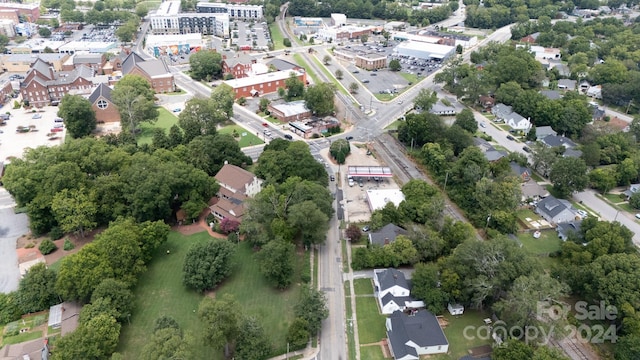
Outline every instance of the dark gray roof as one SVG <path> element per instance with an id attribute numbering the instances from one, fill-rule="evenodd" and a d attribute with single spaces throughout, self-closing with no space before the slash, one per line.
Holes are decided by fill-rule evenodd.
<path id="1" fill-rule="evenodd" d="M 103 54 L 99 53 L 89 53 L 87 54 L 76 54 L 73 59 L 73 63 L 76 64 L 97 64 L 102 63 Z"/>
<path id="2" fill-rule="evenodd" d="M 241 53 L 231 57 L 227 57 L 224 61 L 229 67 L 233 67 L 239 64 L 241 64 L 245 65 L 255 63 L 256 61 L 254 58 L 249 55 L 242 53 Z"/>
<path id="3" fill-rule="evenodd" d="M 401 311 L 397 311 L 392 314 L 389 319 L 391 323 L 391 330 L 387 334 L 396 358 L 400 358 L 409 354 L 417 356 L 415 349 L 405 344 L 411 341 L 420 347 L 437 346 L 447 346 L 448 342 L 440 326 L 436 317 L 430 312 L 426 310 L 413 311 L 413 315 L 409 315 Z"/>
<path id="4" fill-rule="evenodd" d="M 559 146 L 563 146 L 567 148 L 572 148 L 576 146 L 576 145 L 572 140 L 568 138 L 563 136 L 553 135 L 548 135 L 541 140 L 548 146 L 554 147 Z"/>
<path id="5" fill-rule="evenodd" d="M 496 161 L 508 155 L 509 154 L 504 151 L 500 150 L 489 150 L 484 153 L 485 158 L 489 161 L 491 162 Z"/>
<path id="6" fill-rule="evenodd" d="M 578 158 L 582 156 L 582 151 L 577 149 L 569 148 L 570 149 L 566 149 L 562 156 L 565 157 L 571 157 Z"/>
<path id="7" fill-rule="evenodd" d="M 558 199 L 553 196 L 549 196 L 538 202 L 537 206 L 538 212 L 547 214 L 551 218 L 555 217 L 563 211 L 569 208 L 564 202 Z"/>
<path id="8" fill-rule="evenodd" d="M 143 71 L 151 77 L 163 75 L 170 73 L 169 69 L 164 61 L 156 59 L 149 60 L 145 60 L 139 55 L 135 52 L 131 52 L 123 62 L 122 65 L 122 73 L 125 75 L 129 74 L 136 65 Z"/>
<path id="9" fill-rule="evenodd" d="M 513 161 L 512 160 L 509 164 L 510 167 L 513 173 L 517 176 L 521 176 L 526 172 L 530 174 L 528 167 L 522 166 L 517 163 Z"/>
<path id="10" fill-rule="evenodd" d="M 91 94 L 88 99 L 91 104 L 93 104 L 101 97 L 105 98 L 106 99 L 110 102 L 112 102 L 111 98 L 111 94 L 112 90 L 105 84 L 101 82 Z"/>
<path id="11" fill-rule="evenodd" d="M 558 234 L 563 234 L 561 235 L 567 236 L 572 232 L 578 234 L 580 234 L 580 230 L 582 221 L 580 220 L 575 220 L 577 221 L 573 221 L 566 223 L 558 223 L 556 231 L 557 229 Z"/>
<path id="12" fill-rule="evenodd" d="M 536 128 L 536 135 L 538 139 L 542 139 L 549 135 L 557 135 L 557 132 L 553 130 L 551 126 L 541 126 Z"/>
<path id="13" fill-rule="evenodd" d="M 395 225 L 390 223 L 385 226 L 381 229 L 376 232 L 369 233 L 369 238 L 371 243 L 383 246 L 385 242 L 389 243 L 394 241 L 398 235 L 406 235 L 408 232 L 404 229 Z"/>
<path id="14" fill-rule="evenodd" d="M 47 80 L 51 80 L 54 78 L 54 74 L 52 66 L 50 64 L 39 58 L 32 64 L 31 69 L 35 70 L 42 74 Z"/>
<path id="15" fill-rule="evenodd" d="M 558 80 L 558 86 L 564 86 L 569 89 L 574 90 L 575 90 L 577 82 L 576 80 L 566 79 L 562 79 Z"/>
<path id="16" fill-rule="evenodd" d="M 141 56 L 134 52 L 132 52 L 123 60 L 122 65 L 122 73 L 125 75 L 131 72 L 135 65 L 139 64 L 144 62 L 144 60 Z"/>
<path id="17" fill-rule="evenodd" d="M 492 109 L 492 113 L 496 115 L 497 117 L 502 118 L 506 117 L 507 116 L 513 112 L 512 107 L 501 103 L 496 103 Z"/>
<path id="18" fill-rule="evenodd" d="M 383 306 L 387 304 L 392 301 L 393 301 L 400 306 L 404 305 L 407 301 L 411 302 L 416 300 L 409 296 L 403 297 L 396 297 L 390 293 L 388 293 L 380 299 Z"/>
<path id="19" fill-rule="evenodd" d="M 392 268 L 389 268 L 381 272 L 376 273 L 380 287 L 379 291 L 383 291 L 391 288 L 395 286 L 399 286 L 405 289 L 410 289 L 409 284 L 405 277 L 404 273 Z"/>
<path id="20" fill-rule="evenodd" d="M 292 70 L 295 68 L 299 68 L 301 67 L 293 63 L 280 59 L 274 59 L 267 63 L 267 66 L 272 66 L 272 65 L 279 71 Z"/>
<path id="21" fill-rule="evenodd" d="M 554 100 L 560 99 L 562 96 L 559 91 L 555 90 L 542 90 L 540 93 L 549 99 Z"/>
<path id="22" fill-rule="evenodd" d="M 605 110 L 599 107 L 595 106 L 593 107 L 592 108 L 592 119 L 600 119 L 604 117 L 605 115 Z"/>
<path id="23" fill-rule="evenodd" d="M 473 139 L 474 145 L 478 147 L 483 151 L 494 150 L 494 148 L 489 142 L 484 139 L 478 137 L 474 137 Z"/>

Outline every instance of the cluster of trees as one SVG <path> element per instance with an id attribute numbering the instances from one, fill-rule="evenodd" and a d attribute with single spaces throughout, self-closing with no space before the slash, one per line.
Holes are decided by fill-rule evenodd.
<path id="1" fill-rule="evenodd" d="M 222 55 L 214 50 L 203 50 L 205 51 L 200 51 L 194 54 L 189 57 L 190 70 L 189 74 L 193 79 L 198 81 L 201 80 L 211 81 L 214 79 L 218 79 L 221 77 L 222 69 Z"/>
<path id="2" fill-rule="evenodd" d="M 578 80 L 587 79 L 594 85 L 602 85 L 602 95 L 604 103 L 627 107 L 631 104 L 640 104 L 640 71 L 635 64 L 639 58 L 637 45 L 640 40 L 638 33 L 640 23 L 636 22 L 630 26 L 626 26 L 621 19 L 608 17 L 576 22 L 561 21 L 551 25 L 550 20 L 540 18 L 537 23 L 525 23 L 516 25 L 512 30 L 512 38 L 518 39 L 535 32 L 540 32 L 537 41 L 539 45 L 547 47 L 558 47 L 563 49 L 563 59 L 566 59 L 571 72 L 571 78 Z"/>
<path id="3" fill-rule="evenodd" d="M 305 85 L 293 72 L 290 77 L 285 82 L 285 88 L 279 88 L 279 94 L 288 101 L 304 99 L 307 107 L 309 109 L 317 116 L 324 116 L 333 114 L 335 110 L 335 104 L 334 100 L 336 91 L 335 86 L 331 83 L 321 83 L 310 86 L 305 89 Z"/>
<path id="4" fill-rule="evenodd" d="M 405 236 L 398 236 L 394 242 L 381 246 L 369 244 L 366 248 L 358 248 L 353 255 L 352 268 L 357 269 L 409 265 L 424 261 L 430 261 L 449 254 L 457 245 L 466 240 L 474 237 L 474 230 L 468 224 L 461 222 L 454 222 L 451 218 L 443 216 L 444 204 L 444 198 L 438 189 L 421 180 L 414 179 L 405 184 L 402 189 L 405 199 L 397 208 L 390 202 L 382 209 L 373 212 L 370 224 L 372 231 L 377 230 L 390 223 L 407 228 L 410 232 Z M 360 239 L 357 232 L 349 231 L 355 235 L 349 235 L 352 241 Z"/>
<path id="5" fill-rule="evenodd" d="M 230 276 L 233 268 L 233 262 L 235 251 L 235 245 L 228 241 L 218 239 L 214 239 L 206 242 L 193 244 L 187 252 L 183 266 L 183 282 L 186 286 L 199 292 L 203 292 L 212 289 L 229 276 Z"/>
<path id="6" fill-rule="evenodd" d="M 350 154 L 350 144 L 347 140 L 343 139 L 334 140 L 331 144 L 329 151 L 332 157 L 340 164 L 344 164 L 347 156 Z"/>
<path id="7" fill-rule="evenodd" d="M 495 28 L 499 28 L 515 22 L 524 23 L 532 19 L 537 19 L 543 17 L 554 19 L 559 10 L 569 13 L 574 9 L 574 2 L 553 2 L 549 1 L 539 2 L 522 1 L 494 0 L 487 2 L 482 2 L 478 0 L 465 0 L 463 4 L 467 5 L 465 23 L 468 26 L 487 29 Z"/>
<path id="8" fill-rule="evenodd" d="M 414 10 L 408 5 L 401 4 L 397 2 L 390 2 L 375 0 L 358 0 L 347 2 L 333 0 L 325 2 L 319 3 L 309 0 L 295 0 L 290 2 L 289 8 L 288 12 L 293 16 L 329 17 L 331 13 L 337 12 L 346 14 L 348 17 L 369 19 L 376 18 L 389 20 L 406 21 L 413 25 L 419 25 L 423 26 L 442 21 L 448 18 L 452 13 L 458 9 L 458 3 L 454 1 L 449 2 L 448 6 L 444 6 L 438 7 L 432 10 Z"/>
<path id="9" fill-rule="evenodd" d="M 195 339 L 193 335 L 189 333 L 184 333 L 175 319 L 167 316 L 163 316 L 155 320 L 153 334 L 145 346 L 142 352 L 142 360 L 170 359 L 186 359 L 193 358 L 193 351 L 195 344 Z"/>

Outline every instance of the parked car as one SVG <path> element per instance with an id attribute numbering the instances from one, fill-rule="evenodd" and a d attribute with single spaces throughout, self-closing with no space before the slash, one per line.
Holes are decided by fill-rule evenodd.
<path id="1" fill-rule="evenodd" d="M 370 231 L 370 227 L 369 225 L 365 225 L 362 229 L 363 232 L 367 232 Z"/>
<path id="2" fill-rule="evenodd" d="M 640 213 L 638 214 L 636 214 L 635 217 L 639 219 L 640 219 Z"/>
<path id="3" fill-rule="evenodd" d="M 532 152 L 531 151 L 531 149 L 529 147 L 525 146 L 523 147 L 523 151 L 524 151 L 528 153 Z"/>
<path id="4" fill-rule="evenodd" d="M 288 140 L 293 140 L 293 139 L 292 135 L 288 134 L 286 134 L 285 133 L 284 138 Z"/>
<path id="5" fill-rule="evenodd" d="M 509 135 L 508 134 L 507 139 L 510 140 L 514 141 L 515 139 L 513 136 Z"/>
<path id="6" fill-rule="evenodd" d="M 335 176 L 334 175 L 330 175 L 330 181 L 335 181 Z"/>
<path id="7" fill-rule="evenodd" d="M 361 82 L 363 83 L 367 83 L 371 82 L 367 79 L 366 79 Z"/>
<path id="8" fill-rule="evenodd" d="M 61 118 L 55 118 L 54 122 L 58 123 L 62 123 L 64 120 Z"/>
<path id="9" fill-rule="evenodd" d="M 480 127 L 485 128 L 486 128 L 486 124 L 482 122 L 480 123 Z"/>
<path id="10" fill-rule="evenodd" d="M 42 117 L 42 115 L 40 114 L 34 114 L 32 117 L 32 119 L 41 119 Z"/>
<path id="11" fill-rule="evenodd" d="M 62 128 L 65 126 L 62 124 L 56 124 L 55 123 L 54 128 Z"/>
<path id="12" fill-rule="evenodd" d="M 347 136 L 346 139 L 348 141 L 352 140 L 355 138 L 352 136 Z"/>
<path id="13" fill-rule="evenodd" d="M 588 213 L 584 210 L 577 210 L 577 212 L 582 218 L 586 218 L 588 215 Z"/>
<path id="14" fill-rule="evenodd" d="M 183 109 L 179 108 L 174 108 L 173 111 L 175 113 L 177 113 L 181 111 Z"/>

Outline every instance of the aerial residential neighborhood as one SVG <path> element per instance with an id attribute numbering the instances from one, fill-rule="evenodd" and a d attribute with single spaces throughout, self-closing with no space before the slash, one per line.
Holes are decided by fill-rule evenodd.
<path id="1" fill-rule="evenodd" d="M 92 359 L 519 360 L 640 359 L 640 67 L 640 15 L 637 1 L 527 3 L 456 1 L 427 2 L 307 0 L 215 1 L 43 0 L 0 4 L 0 360 Z"/>

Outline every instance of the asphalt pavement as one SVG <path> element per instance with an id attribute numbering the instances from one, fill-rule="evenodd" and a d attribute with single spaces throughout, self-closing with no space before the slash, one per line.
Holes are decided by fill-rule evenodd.
<path id="1" fill-rule="evenodd" d="M 16 250 L 16 243 L 18 238 L 29 231 L 28 224 L 28 219 L 26 214 L 15 214 L 14 210 L 15 204 L 14 200 L 4 188 L 0 187 L 0 292 L 7 293 L 17 290 L 19 282 L 20 276 L 18 265 L 18 260 Z"/>

